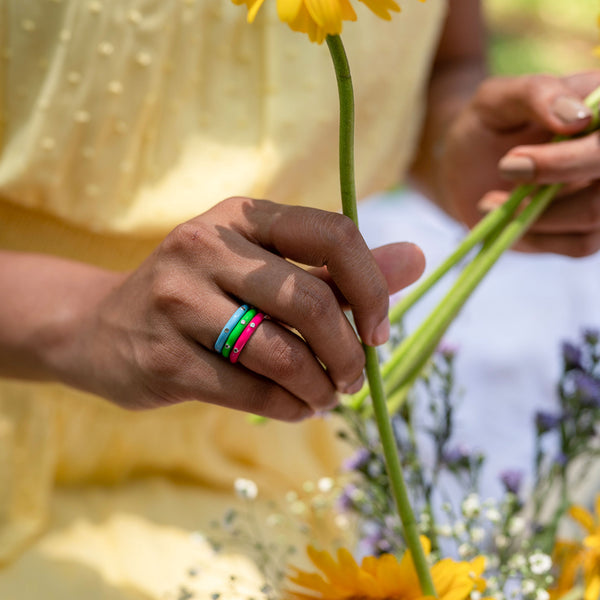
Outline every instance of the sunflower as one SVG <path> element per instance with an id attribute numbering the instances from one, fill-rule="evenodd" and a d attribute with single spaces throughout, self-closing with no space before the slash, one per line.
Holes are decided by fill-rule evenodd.
<path id="1" fill-rule="evenodd" d="M 290 26 L 291 30 L 307 33 L 312 42 L 322 43 L 327 35 L 336 35 L 341 33 L 343 21 L 356 21 L 357 17 L 350 0 L 277 0 L 277 7 L 279 18 Z M 381 18 L 387 20 L 391 19 L 390 11 L 400 12 L 400 6 L 393 0 L 361 0 L 372 11 Z M 248 9 L 248 21 L 252 23 L 265 0 L 231 0 L 237 5 L 246 5 Z"/>
<path id="2" fill-rule="evenodd" d="M 551 598 L 559 598 L 574 587 L 582 580 L 584 587 L 584 600 L 598 600 L 600 596 L 600 494 L 596 497 L 595 506 L 596 515 L 594 515 L 581 506 L 572 506 L 568 513 L 588 534 L 581 542 L 563 541 L 557 541 L 554 552 L 554 558 L 559 570 L 555 588 L 551 590 Z"/>
<path id="3" fill-rule="evenodd" d="M 346 548 L 338 550 L 337 561 L 327 552 L 309 547 L 307 551 L 312 562 L 322 574 L 305 572 L 298 569 L 287 579 L 303 590 L 299 591 L 286 590 L 283 600 L 419 600 L 424 599 L 411 555 L 407 550 L 399 562 L 393 555 L 385 554 L 379 557 L 368 556 L 364 558 L 360 567 Z M 473 590 L 483 591 L 485 583 L 481 576 L 485 565 L 484 557 L 479 557 L 470 562 L 456 562 L 450 559 L 441 560 L 432 567 L 431 574 L 439 600 L 465 600 Z M 427 554 L 429 553 L 429 541 L 422 537 L 422 543 Z"/>

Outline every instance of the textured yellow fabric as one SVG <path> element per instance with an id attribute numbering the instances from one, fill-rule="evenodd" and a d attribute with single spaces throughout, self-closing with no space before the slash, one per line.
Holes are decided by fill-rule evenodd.
<path id="1" fill-rule="evenodd" d="M 334 76 L 326 47 L 312 44 L 277 21 L 274 1 L 266 3 L 252 27 L 245 22 L 245 11 L 225 0 L 0 0 L 0 248 L 57 254 L 119 270 L 135 267 L 172 227 L 231 195 L 246 195 L 337 210 L 337 102 Z M 281 497 L 284 491 L 336 471 L 341 450 L 333 443 L 331 421 L 316 420 L 298 426 L 272 422 L 261 428 L 249 424 L 243 414 L 193 402 L 146 413 L 127 413 L 103 401 L 62 387 L 6 381 L 0 383 L 0 591 L 0 599 L 170 599 L 191 563 L 213 561 L 196 582 L 201 599 L 218 590 L 224 599 L 241 597 L 230 589 L 229 575 L 234 571 L 256 590 L 256 568 L 240 553 L 213 558 L 206 544 L 189 536 L 196 529 L 202 530 L 232 502 L 231 486 L 237 476 L 255 480 L 263 497 Z M 358 106 L 357 149 L 359 194 L 364 195 L 398 180 L 407 164 L 421 118 L 423 85 L 444 12 L 443 0 L 406 1 L 402 14 L 385 24 L 359 5 L 358 23 L 345 26 L 344 36 L 355 77 Z"/>

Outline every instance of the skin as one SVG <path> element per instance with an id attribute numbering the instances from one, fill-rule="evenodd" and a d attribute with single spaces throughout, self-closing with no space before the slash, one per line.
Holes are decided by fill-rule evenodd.
<path id="1" fill-rule="evenodd" d="M 485 77 L 484 36 L 479 2 L 475 0 L 450 0 L 449 15 L 437 55 L 429 89 L 428 111 L 421 144 L 412 172 L 416 185 L 452 216 L 471 227 L 481 218 L 482 214 L 505 201 L 508 191 L 517 183 L 566 183 L 564 190 L 544 214 L 517 245 L 517 249 L 530 252 L 550 252 L 576 257 L 594 254 L 600 247 L 600 195 L 597 180 L 600 176 L 600 146 L 598 133 L 587 134 L 574 141 L 548 144 L 555 134 L 573 135 L 583 131 L 590 124 L 589 112 L 581 103 L 582 99 L 600 84 L 600 71 L 573 74 L 563 77 L 536 75 L 513 77 Z M 533 174 L 517 176 L 505 167 L 507 157 L 527 157 L 532 161 Z M 586 117 L 566 120 L 561 108 L 566 98 L 572 107 L 579 105 Z"/>
<path id="2" fill-rule="evenodd" d="M 189 400 L 208 402 L 288 421 L 296 421 L 336 405 L 337 391 L 354 392 L 362 385 L 364 360 L 360 342 L 342 311 L 351 307 L 361 339 L 373 346 L 388 339 L 388 296 L 418 278 L 425 264 L 421 251 L 411 244 L 396 244 L 369 251 L 353 223 L 341 215 L 244 198 L 232 198 L 175 229 L 139 268 L 125 275 L 49 256 L 0 251 L 0 375 L 35 380 L 57 381 L 96 394 L 129 409 L 151 408 Z M 520 243 L 520 249 L 580 256 L 595 252 L 600 244 L 600 208 L 595 180 L 600 174 L 599 145 L 596 133 L 574 141 L 550 145 L 546 143 L 555 133 L 575 134 L 587 127 L 587 117 L 568 124 L 556 114 L 556 100 L 566 97 L 576 102 L 600 83 L 600 73 L 579 74 L 563 78 L 541 76 L 485 79 L 484 41 L 479 2 L 472 0 L 450 0 L 449 16 L 432 73 L 423 139 L 411 173 L 416 185 L 455 218 L 473 226 L 485 208 L 503 201 L 513 183 L 498 163 L 508 156 L 527 156 L 536 166 L 528 181 L 565 181 L 568 187 Z M 211 350 L 220 330 L 241 300 L 258 306 L 273 318 L 259 326 L 234 366 Z M 304 271 L 285 259 L 313 267 Z"/>
<path id="3" fill-rule="evenodd" d="M 359 340 L 342 310 L 351 307 L 362 339 L 373 346 L 385 342 L 389 331 L 387 316 L 389 292 L 401 289 L 419 277 L 424 267 L 424 256 L 416 246 L 406 243 L 388 245 L 371 253 L 351 220 L 339 214 L 245 198 L 231 198 L 174 230 L 139 268 L 128 274 L 114 273 L 75 262 L 42 255 L 0 252 L 0 289 L 7 290 L 0 314 L 0 374 L 30 379 L 59 381 L 103 397 L 129 409 L 153 408 L 188 400 L 200 400 L 287 421 L 296 421 L 336 406 L 337 392 L 359 390 L 363 381 L 364 354 Z M 240 355 L 239 364 L 232 365 L 211 350 L 222 325 L 240 304 L 236 297 L 259 307 L 273 318 L 261 324 Z M 308 272 L 284 259 L 313 266 Z M 303 338 L 289 331 L 295 328 Z"/>

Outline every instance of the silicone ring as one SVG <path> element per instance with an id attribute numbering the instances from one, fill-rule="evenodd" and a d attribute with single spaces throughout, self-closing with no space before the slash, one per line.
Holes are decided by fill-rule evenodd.
<path id="1" fill-rule="evenodd" d="M 222 350 L 222 356 L 229 358 L 233 348 L 241 334 L 258 312 L 256 308 L 251 308 L 245 313 L 229 335 Z"/>
<path id="2" fill-rule="evenodd" d="M 248 305 L 244 304 L 237 309 L 229 319 L 220 333 L 214 345 L 214 349 L 220 354 L 227 339 L 232 330 L 238 323 L 243 316 L 249 309 Z"/>
<path id="3" fill-rule="evenodd" d="M 260 312 L 254 316 L 254 317 L 238 338 L 232 350 L 229 358 L 231 363 L 236 363 L 242 350 L 252 335 L 266 316 Z"/>

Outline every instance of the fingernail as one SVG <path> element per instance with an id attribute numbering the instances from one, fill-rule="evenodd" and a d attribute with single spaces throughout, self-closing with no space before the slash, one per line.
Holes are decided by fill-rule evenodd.
<path id="1" fill-rule="evenodd" d="M 373 335 L 373 345 L 377 346 L 381 345 L 387 342 L 390 336 L 390 323 L 387 315 L 375 329 Z"/>
<path id="2" fill-rule="evenodd" d="M 552 109 L 555 115 L 564 123 L 568 125 L 573 124 L 577 122 L 591 117 L 591 112 L 589 108 L 579 100 L 575 98 L 567 96 L 559 96 L 554 102 Z"/>
<path id="3" fill-rule="evenodd" d="M 484 198 L 477 204 L 477 208 L 479 212 L 483 214 L 487 214 L 492 211 L 496 209 L 499 205 L 494 199 L 488 196 L 484 196 Z"/>
<path id="4" fill-rule="evenodd" d="M 345 388 L 344 393 L 349 394 L 353 394 L 361 390 L 364 384 L 365 379 L 363 374 L 361 374 L 361 375 L 354 383 L 350 385 Z"/>
<path id="5" fill-rule="evenodd" d="M 500 174 L 505 178 L 509 180 L 527 181 L 533 179 L 535 172 L 535 162 L 528 156 L 508 155 L 501 159 L 498 164 Z"/>

